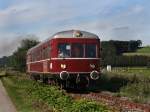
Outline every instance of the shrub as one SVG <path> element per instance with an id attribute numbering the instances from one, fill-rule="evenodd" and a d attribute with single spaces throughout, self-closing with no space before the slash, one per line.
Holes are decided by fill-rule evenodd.
<path id="1" fill-rule="evenodd" d="M 104 106 L 93 101 L 81 100 L 74 101 L 71 97 L 66 95 L 64 91 L 60 90 L 59 89 L 59 88 L 55 86 L 51 86 L 36 82 L 29 80 L 26 77 L 22 76 L 14 76 L 12 77 L 6 78 L 10 80 L 6 82 L 4 79 L 3 81 L 7 86 L 8 90 L 9 88 L 13 88 L 13 92 L 15 91 L 19 91 L 19 96 L 24 95 L 22 97 L 26 96 L 26 100 L 33 102 L 33 105 L 38 105 L 40 108 L 40 105 L 44 103 L 44 104 L 48 105 L 49 108 L 54 111 L 59 112 L 96 112 L 106 112 L 110 111 Z M 21 98 L 20 96 L 19 98 Z M 17 92 L 16 93 L 17 95 Z"/>
<path id="2" fill-rule="evenodd" d="M 148 103 L 150 103 L 149 100 L 150 102 L 150 84 L 146 82 L 141 82 L 139 83 L 140 82 L 137 83 L 129 84 L 121 89 L 120 94 L 124 96 L 130 97 L 132 99 L 137 102 Z"/>

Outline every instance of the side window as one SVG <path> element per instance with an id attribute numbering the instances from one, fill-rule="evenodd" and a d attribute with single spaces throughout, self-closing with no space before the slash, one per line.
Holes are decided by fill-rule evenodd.
<path id="1" fill-rule="evenodd" d="M 31 53 L 31 62 L 33 62 L 33 53 Z"/>
<path id="2" fill-rule="evenodd" d="M 43 48 L 42 47 L 41 54 L 42 59 L 44 59 L 50 58 L 50 45 L 47 46 Z"/>
<path id="3" fill-rule="evenodd" d="M 35 61 L 39 60 L 38 59 L 38 51 L 36 49 L 35 54 Z"/>
<path id="4" fill-rule="evenodd" d="M 38 48 L 37 53 L 37 61 L 41 60 L 40 59 L 40 50 Z"/>
<path id="5" fill-rule="evenodd" d="M 42 61 L 44 58 L 44 49 L 42 47 Z"/>
<path id="6" fill-rule="evenodd" d="M 27 56 L 27 62 L 31 62 L 31 55 L 29 53 Z"/>
<path id="7" fill-rule="evenodd" d="M 43 51 L 43 59 L 46 59 L 46 48 L 44 48 Z"/>
<path id="8" fill-rule="evenodd" d="M 42 49 L 40 49 L 40 55 L 39 53 L 40 57 L 40 60 L 42 60 Z"/>
<path id="9" fill-rule="evenodd" d="M 48 46 L 47 49 L 47 58 L 50 58 L 50 46 Z"/>
<path id="10" fill-rule="evenodd" d="M 70 57 L 70 52 L 71 48 L 70 44 L 62 43 L 60 44 L 58 44 L 58 57 L 61 58 L 65 58 Z"/>
<path id="11" fill-rule="evenodd" d="M 35 61 L 35 58 L 34 53 L 33 51 L 32 57 L 32 61 Z"/>

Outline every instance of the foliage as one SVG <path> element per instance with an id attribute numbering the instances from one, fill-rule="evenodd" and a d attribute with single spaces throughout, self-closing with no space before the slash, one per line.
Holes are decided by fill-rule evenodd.
<path id="1" fill-rule="evenodd" d="M 146 53 L 141 53 L 135 52 L 131 52 L 129 53 L 123 53 L 124 56 L 146 56 L 150 57 L 150 52 Z"/>
<path id="2" fill-rule="evenodd" d="M 36 45 L 39 43 L 37 40 L 33 39 L 25 38 L 27 39 L 23 39 L 21 42 L 20 48 L 19 46 L 18 49 L 12 54 L 14 55 L 9 56 L 8 61 L 8 66 L 10 66 L 16 68 L 16 69 L 21 71 L 25 71 L 26 67 L 25 69 L 26 65 L 26 56 L 27 50 Z"/>
<path id="3" fill-rule="evenodd" d="M 100 80 L 99 78 L 98 85 L 100 85 L 98 89 L 102 90 L 103 91 L 109 91 L 114 92 L 114 95 L 121 96 L 123 96 L 128 97 L 128 98 L 137 102 L 144 103 L 149 103 L 150 105 L 150 73 L 150 69 L 149 69 L 145 67 L 142 68 L 138 67 L 116 67 L 118 68 L 113 68 L 111 72 L 106 72 L 108 71 L 103 70 L 103 75 Z"/>
<path id="4" fill-rule="evenodd" d="M 107 41 L 109 42 L 103 41 L 101 43 L 102 51 L 101 55 L 103 59 L 108 58 L 106 57 L 116 56 L 116 52 L 117 52 L 115 47 L 113 43 L 114 42 L 111 42 Z"/>
<path id="5" fill-rule="evenodd" d="M 129 84 L 126 86 L 122 88 L 121 87 L 120 94 L 123 96 L 130 97 L 131 99 L 137 102 L 148 103 L 150 103 L 149 100 L 150 102 L 150 84 L 145 81 L 146 82 L 141 82 L 130 84 Z"/>
<path id="6" fill-rule="evenodd" d="M 11 77 L 3 79 L 3 82 L 10 94 L 14 94 L 14 93 L 16 94 L 11 96 L 14 97 L 18 97 L 14 99 L 18 99 L 19 98 L 21 100 L 23 98 L 28 101 L 25 102 L 34 102 L 32 106 L 36 105 L 35 107 L 39 109 L 41 103 L 44 102 L 45 105 L 48 105 L 47 109 L 45 107 L 45 110 L 51 110 L 49 111 L 60 112 L 98 112 L 110 112 L 110 110 L 106 107 L 93 101 L 81 100 L 74 101 L 71 97 L 67 96 L 64 91 L 58 89 L 58 87 L 46 85 L 36 82 L 29 80 L 25 77 L 24 76 L 20 76 L 16 77 Z M 23 107 L 25 106 L 20 106 L 24 104 L 23 102 L 18 101 L 17 105 L 21 105 L 19 106 Z M 39 111 L 44 111 L 40 109 Z M 31 107 L 31 103 L 27 103 L 30 104 Z"/>
<path id="7" fill-rule="evenodd" d="M 27 88 L 25 87 L 29 85 L 24 86 L 26 85 L 22 86 L 23 85 L 18 85 L 18 81 L 16 84 L 11 78 L 2 78 L 3 85 L 4 85 L 6 89 L 8 94 L 15 105 L 17 109 L 18 112 L 41 112 L 37 110 L 32 107 L 32 103 L 29 99 L 28 94 L 27 96 L 25 89 L 23 88 Z"/>
<path id="8" fill-rule="evenodd" d="M 122 75 L 122 77 L 127 76 L 132 77 L 130 76 L 134 76 L 137 75 L 135 76 L 140 77 L 140 79 L 147 78 L 149 77 L 150 79 L 150 69 L 146 67 L 113 67 L 111 73 L 113 73 L 117 75 Z"/>
<path id="9" fill-rule="evenodd" d="M 139 53 L 150 53 L 150 46 L 144 46 L 146 47 L 142 47 L 135 52 Z"/>
<path id="10" fill-rule="evenodd" d="M 99 104 L 98 106 L 95 102 L 91 101 L 87 101 L 82 99 L 81 100 L 74 102 L 72 106 L 71 105 L 71 109 L 70 107 L 68 111 L 71 112 L 108 112 L 108 109 L 107 111 L 105 106 L 102 107 L 104 108 L 99 108 Z"/>
<path id="11" fill-rule="evenodd" d="M 137 49 L 139 49 L 142 43 L 140 40 L 122 41 L 115 40 L 112 40 L 108 41 L 102 41 L 101 45 L 102 49 L 101 55 L 102 57 L 102 66 L 110 65 L 115 66 L 147 66 L 150 60 L 150 57 L 146 55 L 147 56 L 141 55 L 143 56 L 139 55 L 124 56 L 124 54 L 123 56 L 121 55 L 126 53 L 126 52 L 130 52 L 134 53 Z"/>
<path id="12" fill-rule="evenodd" d="M 8 57 L 4 56 L 1 58 L 0 59 L 0 67 L 5 67 L 7 64 Z"/>
<path id="13" fill-rule="evenodd" d="M 105 49 L 101 52 L 105 52 L 102 54 L 107 54 L 107 52 L 114 51 L 116 52 L 114 52 L 113 53 L 113 54 L 108 55 L 110 56 L 114 55 L 114 54 L 115 53 L 115 55 L 120 55 L 121 54 L 125 52 L 133 52 L 137 50 L 142 44 L 142 41 L 141 40 L 137 40 L 123 41 L 113 40 L 109 40 L 111 41 L 102 41 L 102 44 L 101 42 L 102 49 Z M 107 55 L 103 55 L 104 57 Z"/>
<path id="14" fill-rule="evenodd" d="M 105 66 L 109 64 L 109 65 L 116 66 L 120 66 L 124 67 L 131 66 L 147 66 L 150 61 L 150 57 L 146 56 L 138 56 L 134 55 L 136 56 L 117 56 L 106 58 L 103 60 L 103 66 Z"/>
<path id="15" fill-rule="evenodd" d="M 136 56 L 134 55 L 143 56 L 149 56 L 150 58 L 150 46 L 144 46 L 146 47 L 141 47 L 134 52 L 131 52 L 123 53 L 123 55 L 128 56 Z"/>

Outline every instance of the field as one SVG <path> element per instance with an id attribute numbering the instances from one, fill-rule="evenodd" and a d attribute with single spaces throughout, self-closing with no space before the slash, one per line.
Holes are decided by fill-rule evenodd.
<path id="1" fill-rule="evenodd" d="M 124 53 L 123 55 L 129 56 L 138 55 L 146 56 L 150 56 L 150 46 L 146 46 L 144 47 L 139 49 L 135 52 L 129 53 Z"/>
<path id="2" fill-rule="evenodd" d="M 146 47 L 141 48 L 136 51 L 139 53 L 150 53 L 150 46 L 146 46 Z"/>
<path id="3" fill-rule="evenodd" d="M 114 111 L 109 107 L 104 105 L 99 102 L 96 102 L 88 100 L 83 99 L 75 100 L 71 98 L 73 97 L 68 96 L 64 90 L 60 90 L 57 86 L 53 86 L 47 85 L 37 82 L 31 80 L 23 73 L 19 73 L 11 72 L 11 73 L 15 74 L 15 76 L 11 76 L 3 77 L 1 79 L 9 95 L 16 106 L 18 111 L 19 112 L 80 112 L 101 112 L 106 111 L 104 112 L 109 112 Z M 97 86 L 92 86 L 92 90 L 94 87 L 94 90 L 110 92 L 112 95 L 120 97 L 126 97 L 126 98 L 135 102 L 144 103 L 150 104 L 150 69 L 145 67 L 115 67 L 117 68 L 113 68 L 111 72 L 103 71 L 103 75 L 101 77 L 97 82 Z M 9 74 L 10 72 L 7 72 L 7 76 Z"/>
<path id="4" fill-rule="evenodd" d="M 113 68 L 111 72 L 104 71 L 103 78 L 102 80 L 101 78 L 101 89 L 103 90 L 110 91 L 114 93 L 114 95 L 121 96 L 123 96 L 127 97 L 131 100 L 136 101 L 134 102 L 146 103 L 150 104 L 150 69 L 145 67 L 121 67 L 116 67 L 118 68 Z M 104 85 L 104 83 L 107 83 L 107 85 Z"/>
<path id="5" fill-rule="evenodd" d="M 83 99 L 77 100 L 72 99 L 70 96 L 66 95 L 65 91 L 61 90 L 56 86 L 51 86 L 36 82 L 28 79 L 26 75 L 24 74 L 20 74 L 17 76 L 2 77 L 2 81 L 9 95 L 16 106 L 18 111 L 19 112 L 103 112 L 103 111 L 107 112 L 111 112 L 112 110 L 100 103 Z"/>
<path id="6" fill-rule="evenodd" d="M 0 77 L 6 76 L 5 75 L 5 71 L 1 71 L 3 72 L 0 72 Z"/>
<path id="7" fill-rule="evenodd" d="M 132 75 L 136 76 L 135 75 L 139 77 L 145 77 L 143 76 L 148 77 L 150 78 L 150 68 L 144 67 L 116 67 L 114 68 L 113 68 L 111 72 L 114 73 L 121 75 L 134 76 Z"/>
<path id="8" fill-rule="evenodd" d="M 6 75 L 6 71 L 2 69 L 0 69 L 0 77 L 2 77 Z"/>

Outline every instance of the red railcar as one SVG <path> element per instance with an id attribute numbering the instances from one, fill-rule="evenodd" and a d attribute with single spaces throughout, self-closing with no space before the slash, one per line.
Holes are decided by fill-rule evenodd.
<path id="1" fill-rule="evenodd" d="M 74 82 L 76 83 L 81 82 L 86 83 L 84 82 L 89 83 L 89 80 L 95 80 L 99 78 L 100 74 L 100 40 L 98 36 L 92 33 L 76 30 L 68 30 L 70 31 L 65 31 L 59 32 L 55 34 L 47 40 L 30 49 L 27 53 L 27 72 L 36 79 L 42 79 L 49 82 L 53 80 L 56 80 L 60 82 L 67 82 L 67 84 Z"/>

